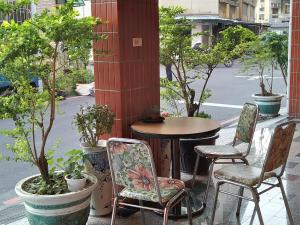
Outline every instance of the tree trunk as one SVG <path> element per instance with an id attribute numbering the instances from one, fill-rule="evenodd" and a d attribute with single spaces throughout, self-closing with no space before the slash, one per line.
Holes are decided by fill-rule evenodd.
<path id="1" fill-rule="evenodd" d="M 46 157 L 44 155 L 40 155 L 40 156 L 38 160 L 38 167 L 42 177 L 44 181 L 48 184 L 50 183 L 50 180 L 48 168 L 48 163 Z"/>

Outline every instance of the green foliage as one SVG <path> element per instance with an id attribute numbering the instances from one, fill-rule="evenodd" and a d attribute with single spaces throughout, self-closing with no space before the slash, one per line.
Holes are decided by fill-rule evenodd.
<path id="1" fill-rule="evenodd" d="M 191 35 L 191 30 L 193 27 L 192 21 L 182 16 L 184 10 L 179 7 L 168 7 L 170 8 L 160 7 L 160 62 L 164 65 L 172 65 L 174 81 L 161 80 L 161 93 L 162 99 L 166 101 L 174 110 L 173 114 L 177 115 L 182 113 L 181 108 L 177 105 L 179 101 L 183 100 L 185 107 L 187 116 L 195 116 L 199 114 L 201 104 L 212 95 L 207 88 L 208 81 L 217 65 L 225 60 L 241 56 L 244 52 L 244 50 L 248 43 L 256 38 L 255 34 L 249 30 L 240 26 L 228 28 L 221 33 L 222 38 L 213 45 L 201 45 L 199 50 L 193 49 L 191 45 L 193 36 L 208 35 L 207 33 L 198 33 Z M 194 82 L 198 80 L 202 80 L 202 86 L 195 88 Z M 199 93 L 195 92 L 199 89 Z"/>
<path id="2" fill-rule="evenodd" d="M 28 180 L 23 186 L 24 190 L 28 192 L 33 194 L 44 195 L 54 195 L 67 193 L 69 192 L 67 184 L 64 178 L 64 174 L 62 173 L 54 173 L 49 175 L 49 183 L 47 183 L 39 176 L 31 180 Z"/>
<path id="3" fill-rule="evenodd" d="M 260 95 L 264 96 L 273 95 L 273 80 L 274 70 L 278 64 L 279 68 L 280 67 L 285 84 L 287 85 L 287 76 L 288 54 L 288 34 L 278 34 L 274 32 L 265 32 L 260 35 L 255 41 L 251 42 L 247 49 L 251 56 L 245 56 L 243 60 L 245 70 L 256 69 L 259 76 L 259 84 L 261 91 Z M 270 79 L 265 77 L 266 74 L 270 75 Z"/>
<path id="4" fill-rule="evenodd" d="M 92 106 L 86 106 L 88 107 L 81 106 L 80 111 L 76 114 L 74 118 L 74 122 L 81 136 L 80 141 L 90 147 L 96 147 L 99 139 L 102 135 L 106 133 L 110 133 L 114 122 L 115 115 L 107 105 L 94 105 Z"/>
<path id="5" fill-rule="evenodd" d="M 288 67 L 288 34 L 284 33 L 283 34 L 279 34 L 275 32 L 264 32 L 261 37 L 261 41 L 270 48 L 271 55 L 276 64 L 279 65 L 283 77 L 286 85 L 287 85 L 287 77 L 288 71 L 287 73 Z"/>
<path id="6" fill-rule="evenodd" d="M 220 32 L 221 36 L 221 40 L 217 43 L 217 49 L 220 51 L 227 52 L 227 58 L 232 59 L 238 58 L 242 56 L 248 48 L 250 44 L 258 39 L 257 35 L 247 28 L 241 27 L 243 26 L 237 25 L 239 26 L 235 26 L 229 27 L 224 30 Z"/>
<path id="7" fill-rule="evenodd" d="M 93 40 L 100 40 L 105 37 L 94 32 L 96 26 L 101 24 L 101 20 L 91 17 L 77 18 L 78 13 L 72 8 L 73 1 L 68 1 L 65 5 L 56 7 L 51 10 L 46 10 L 21 24 L 18 24 L 13 21 L 9 22 L 4 21 L 0 27 L 0 74 L 4 74 L 8 80 L 12 81 L 14 88 L 14 93 L 10 96 L 1 98 L 0 103 L 0 113 L 1 119 L 12 118 L 15 123 L 15 130 L 3 132 L 15 139 L 15 144 L 7 147 L 15 153 L 13 159 L 30 162 L 37 166 L 43 179 L 47 185 L 51 184 L 51 179 L 49 173 L 48 163 L 46 157 L 47 141 L 55 120 L 57 109 L 56 91 L 58 87 L 59 80 L 64 77 L 66 71 L 72 71 L 71 75 L 76 77 L 78 73 L 82 74 L 82 67 L 78 67 L 79 62 L 84 65 L 91 48 Z M 39 93 L 28 85 L 33 76 L 38 77 L 42 82 L 44 90 Z M 5 6 L 10 7 L 10 3 L 5 3 Z"/>
<path id="8" fill-rule="evenodd" d="M 51 170 L 51 174 L 55 174 L 57 168 L 62 169 L 64 172 L 65 176 L 70 176 L 70 178 L 76 179 L 80 179 L 83 177 L 82 173 L 84 169 L 84 162 L 86 159 L 86 155 L 80 150 L 73 149 L 73 150 L 68 151 L 65 155 L 65 159 L 63 158 L 54 158 L 54 151 L 48 151 L 47 158 L 47 159 L 49 166 L 52 166 Z"/>
<path id="9" fill-rule="evenodd" d="M 6 0 L 0 0 L 0 11 L 2 14 L 3 15 L 7 15 L 12 13 L 21 8 L 25 6 L 27 6 L 31 5 L 32 2 L 36 3 L 39 1 L 37 0 L 16 0 L 14 4 L 8 4 L 8 1 Z"/>
<path id="10" fill-rule="evenodd" d="M 65 71 L 64 75 L 57 78 L 57 89 L 59 90 L 63 90 L 67 92 L 67 95 L 75 95 L 76 84 L 81 83 L 90 83 L 94 80 L 94 76 L 92 72 L 89 70 L 79 68 L 81 69 L 69 71 Z"/>

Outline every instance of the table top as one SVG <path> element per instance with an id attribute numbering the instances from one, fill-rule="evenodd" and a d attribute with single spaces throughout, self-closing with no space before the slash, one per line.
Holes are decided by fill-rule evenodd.
<path id="1" fill-rule="evenodd" d="M 213 135 L 220 130 L 220 124 L 214 120 L 194 117 L 167 117 L 164 122 L 160 123 L 147 123 L 139 121 L 131 125 L 131 129 L 136 133 L 143 137 L 164 138 L 189 138 L 204 137 Z"/>

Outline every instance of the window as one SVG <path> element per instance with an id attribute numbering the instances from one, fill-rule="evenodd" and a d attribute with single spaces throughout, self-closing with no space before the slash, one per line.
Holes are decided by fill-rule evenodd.
<path id="1" fill-rule="evenodd" d="M 284 7 L 284 13 L 286 14 L 290 14 L 290 5 L 289 4 L 285 4 Z"/>
<path id="2" fill-rule="evenodd" d="M 272 14 L 278 14 L 278 10 L 279 12 L 278 8 L 272 8 Z"/>
<path id="3" fill-rule="evenodd" d="M 264 14 L 259 14 L 259 20 L 264 20 Z"/>
<path id="4" fill-rule="evenodd" d="M 261 6 L 260 11 L 264 11 L 265 9 L 266 8 L 262 7 Z"/>

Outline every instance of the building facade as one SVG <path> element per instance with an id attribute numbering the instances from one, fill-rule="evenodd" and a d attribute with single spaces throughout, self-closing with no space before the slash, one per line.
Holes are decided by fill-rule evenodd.
<path id="1" fill-rule="evenodd" d="M 255 9 L 256 21 L 257 23 L 261 23 L 266 25 L 270 27 L 271 30 L 278 32 L 288 32 L 289 27 L 290 13 L 290 1 L 288 0 L 257 0 L 256 11 Z"/>
<path id="2" fill-rule="evenodd" d="M 214 36 L 218 36 L 219 31 L 225 28 L 230 25 L 235 24 L 242 24 L 251 28 L 255 31 L 255 12 L 255 6 L 256 0 L 160 0 L 159 2 L 160 6 L 180 6 L 185 9 L 186 9 L 185 16 L 190 19 L 194 21 L 194 28 L 191 33 L 201 32 L 205 31 Z M 195 37 L 192 44 L 195 45 L 196 43 L 211 44 L 212 40 L 211 36 L 203 36 Z"/>

